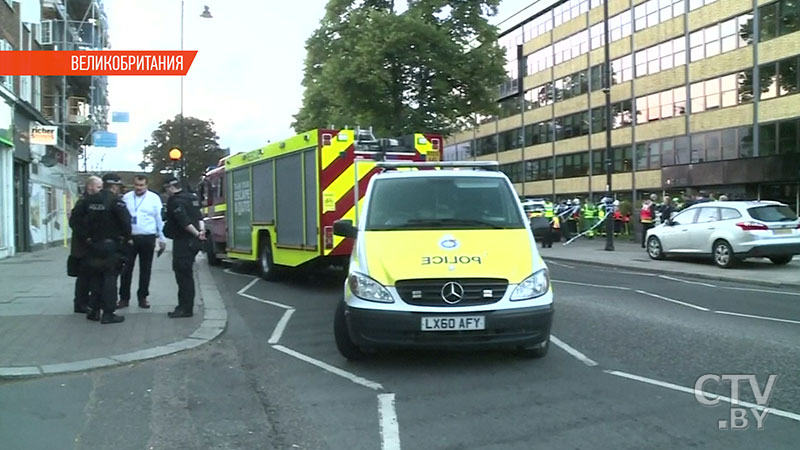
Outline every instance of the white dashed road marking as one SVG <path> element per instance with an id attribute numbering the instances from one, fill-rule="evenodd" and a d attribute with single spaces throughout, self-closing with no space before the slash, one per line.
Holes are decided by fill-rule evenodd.
<path id="1" fill-rule="evenodd" d="M 598 365 L 597 363 L 586 356 L 581 352 L 577 350 L 570 346 L 551 334 L 550 338 L 551 342 L 574 357 L 588 366 L 592 367 Z"/>

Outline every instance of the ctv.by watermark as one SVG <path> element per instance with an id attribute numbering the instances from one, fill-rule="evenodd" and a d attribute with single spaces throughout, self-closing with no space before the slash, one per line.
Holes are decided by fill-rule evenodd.
<path id="1" fill-rule="evenodd" d="M 750 425 L 749 413 L 755 418 L 757 430 L 762 430 L 764 426 L 764 420 L 769 411 L 767 407 L 778 375 L 769 375 L 765 385 L 761 388 L 756 375 L 738 374 L 706 374 L 697 379 L 694 387 L 696 400 L 705 406 L 717 407 L 723 400 L 731 404 L 730 413 L 730 420 L 718 420 L 719 430 L 741 430 L 748 429 Z M 710 393 L 703 388 L 712 383 L 720 385 L 730 382 L 730 397 L 723 396 Z M 740 400 L 740 383 L 749 383 L 755 399 L 755 404 Z"/>

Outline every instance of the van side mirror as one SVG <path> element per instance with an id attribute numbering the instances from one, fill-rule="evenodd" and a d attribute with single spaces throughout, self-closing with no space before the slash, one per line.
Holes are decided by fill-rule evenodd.
<path id="1" fill-rule="evenodd" d="M 336 220 L 333 225 L 333 231 L 335 235 L 344 237 L 355 238 L 357 237 L 357 228 L 354 227 L 351 220 Z"/>

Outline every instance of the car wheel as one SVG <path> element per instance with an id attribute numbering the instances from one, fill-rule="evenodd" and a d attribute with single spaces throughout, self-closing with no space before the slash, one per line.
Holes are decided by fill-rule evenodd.
<path id="1" fill-rule="evenodd" d="M 368 355 L 353 342 L 348 331 L 345 314 L 345 304 L 342 299 L 337 306 L 334 321 L 334 335 L 337 348 L 341 355 L 350 360 L 364 360 Z"/>
<path id="2" fill-rule="evenodd" d="M 205 244 L 206 246 L 205 250 L 208 262 L 210 266 L 219 266 L 222 262 L 220 258 L 217 257 L 216 252 L 216 246 L 212 239 L 211 234 L 207 233 Z"/>
<path id="3" fill-rule="evenodd" d="M 783 255 L 785 256 L 781 256 L 769 257 L 773 264 L 778 265 L 785 265 L 792 261 L 793 257 L 793 255 Z"/>
<path id="4" fill-rule="evenodd" d="M 269 238 L 262 238 L 261 247 L 259 252 L 258 267 L 259 276 L 263 279 L 269 281 L 273 281 L 277 279 L 278 271 L 273 261 L 271 245 Z"/>
<path id="5" fill-rule="evenodd" d="M 547 340 L 541 343 L 531 347 L 522 347 L 518 349 L 517 353 L 521 356 L 525 358 L 535 359 L 544 357 L 548 353 L 550 340 L 548 335 Z"/>
<path id="6" fill-rule="evenodd" d="M 719 240 L 714 243 L 713 250 L 713 255 L 715 263 L 720 267 L 725 268 L 730 268 L 736 265 L 737 261 L 732 248 L 729 243 L 723 240 Z"/>
<path id="7" fill-rule="evenodd" d="M 647 242 L 647 252 L 651 259 L 657 260 L 661 260 L 665 259 L 665 257 L 662 246 L 659 239 L 655 236 L 651 236 Z"/>

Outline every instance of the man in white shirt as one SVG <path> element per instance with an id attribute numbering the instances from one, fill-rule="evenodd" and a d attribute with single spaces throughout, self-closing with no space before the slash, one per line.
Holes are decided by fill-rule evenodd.
<path id="1" fill-rule="evenodd" d="M 134 179 L 134 190 L 124 195 L 123 199 L 131 215 L 133 242 L 128 255 L 127 263 L 121 277 L 119 294 L 120 298 L 117 308 L 129 307 L 132 276 L 137 255 L 140 261 L 139 280 L 139 287 L 137 293 L 138 304 L 142 308 L 149 308 L 150 306 L 147 300 L 156 240 L 158 240 L 159 249 L 164 250 L 166 243 L 163 233 L 163 222 L 161 213 L 163 205 L 161 198 L 158 194 L 149 190 L 147 177 L 138 174 Z"/>

